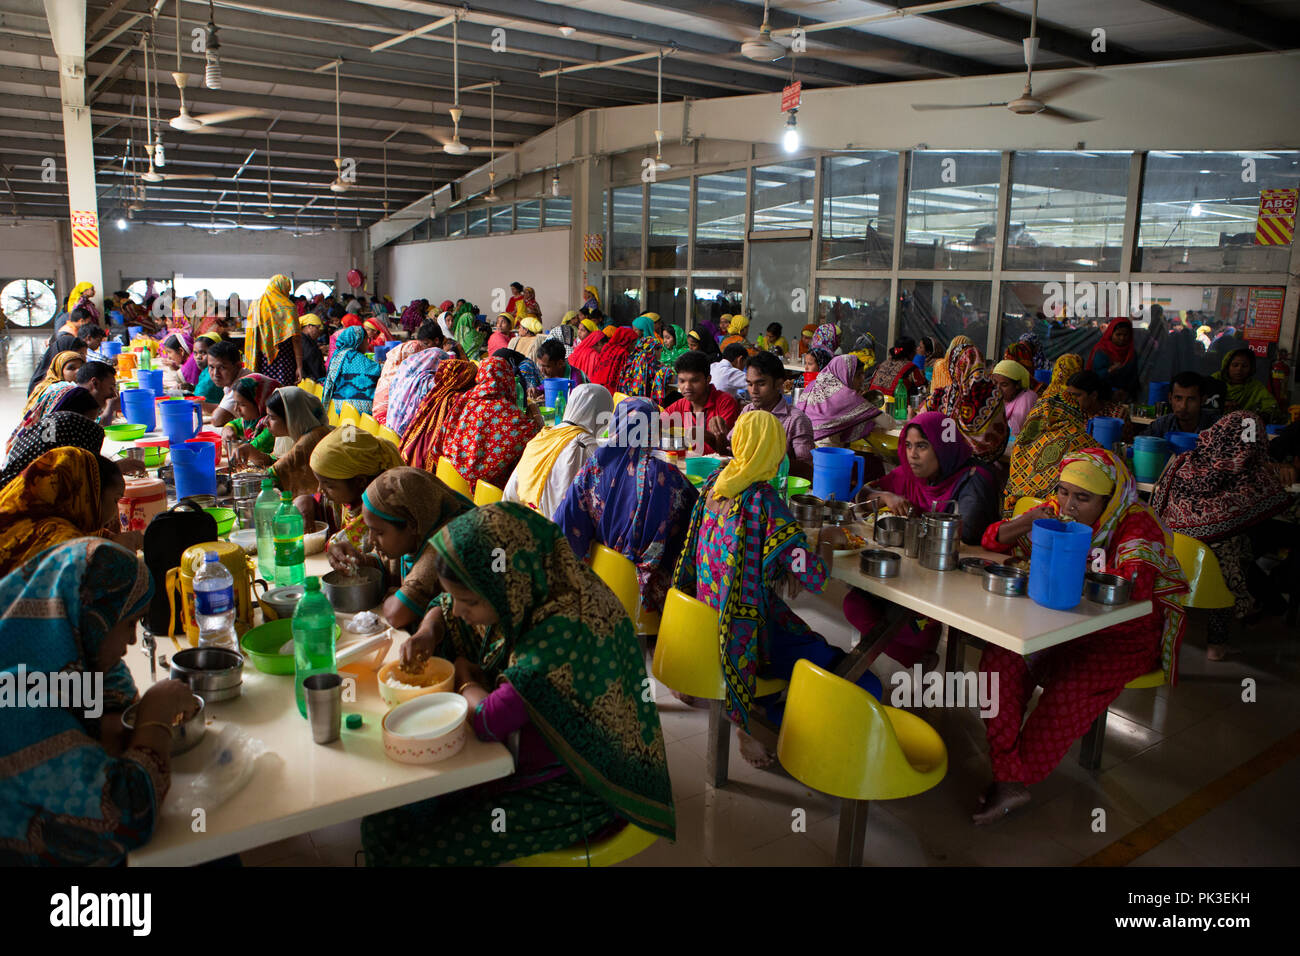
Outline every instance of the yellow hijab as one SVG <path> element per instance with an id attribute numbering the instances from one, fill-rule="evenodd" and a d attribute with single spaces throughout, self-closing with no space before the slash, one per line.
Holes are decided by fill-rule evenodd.
<path id="1" fill-rule="evenodd" d="M 391 468 L 405 465 L 397 448 L 388 440 L 379 438 L 355 426 L 345 425 L 333 430 L 317 444 L 310 457 L 310 468 L 320 477 L 336 480 L 347 480 L 360 476 L 375 476 Z"/>
<path id="2" fill-rule="evenodd" d="M 756 410 L 739 415 L 731 435 L 733 458 L 722 470 L 713 488 L 714 496 L 721 498 L 733 498 L 754 483 L 774 478 L 786 454 L 787 438 L 784 428 L 775 416 L 766 411 Z"/>
<path id="3" fill-rule="evenodd" d="M 729 334 L 743 335 L 748 330 L 749 324 L 749 319 L 745 315 L 741 314 L 732 317 L 728 325 L 727 330 Z"/>
<path id="4" fill-rule="evenodd" d="M 84 281 L 75 285 L 68 297 L 65 311 L 71 313 L 78 305 L 82 297 L 89 289 L 93 288 L 93 282 Z"/>
<path id="5" fill-rule="evenodd" d="M 35 406 L 43 394 L 51 385 L 63 381 L 63 373 L 70 360 L 85 361 L 80 353 L 73 351 L 64 351 L 57 354 L 53 360 L 45 376 L 36 386 L 28 398 L 23 410 L 25 415 Z"/>
<path id="6" fill-rule="evenodd" d="M 257 369 L 259 358 L 269 363 L 275 359 L 280 344 L 299 333 L 299 324 L 295 305 L 289 296 L 292 281 L 282 273 L 271 278 L 265 291 L 251 309 L 247 322 L 248 346 L 248 368 Z"/>

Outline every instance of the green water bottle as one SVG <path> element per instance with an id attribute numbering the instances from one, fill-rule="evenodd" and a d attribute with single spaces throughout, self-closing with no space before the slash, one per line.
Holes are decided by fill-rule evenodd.
<path id="1" fill-rule="evenodd" d="M 554 423 L 557 427 L 564 419 L 565 411 L 567 407 L 567 402 L 566 393 L 562 392 L 556 397 Z"/>
<path id="2" fill-rule="evenodd" d="M 262 578 L 271 582 L 275 581 L 275 560 L 273 522 L 280 506 L 281 494 L 274 489 L 273 481 L 269 478 L 264 478 L 261 484 L 261 491 L 254 504 L 254 520 L 259 567 Z"/>
<path id="3" fill-rule="evenodd" d="M 908 393 L 906 385 L 900 380 L 896 386 L 894 393 L 894 402 L 893 415 L 896 421 L 905 421 L 908 416 Z"/>
<path id="4" fill-rule="evenodd" d="M 787 454 L 783 459 L 777 473 L 775 481 L 775 486 L 778 493 L 784 497 L 788 497 L 786 481 L 789 473 L 789 455 Z"/>
<path id="5" fill-rule="evenodd" d="M 303 717 L 307 716 L 303 681 L 306 677 L 320 673 L 334 673 L 336 669 L 335 644 L 335 618 L 332 607 L 320 588 L 320 580 L 316 575 L 306 578 L 304 595 L 297 605 L 292 620 L 294 655 L 295 696 L 298 710 Z"/>
<path id="6" fill-rule="evenodd" d="M 275 580 L 277 587 L 302 584 L 305 578 L 304 523 L 301 514 L 293 504 L 291 494 L 285 490 L 281 495 L 281 504 L 275 515 L 272 525 L 275 555 Z"/>

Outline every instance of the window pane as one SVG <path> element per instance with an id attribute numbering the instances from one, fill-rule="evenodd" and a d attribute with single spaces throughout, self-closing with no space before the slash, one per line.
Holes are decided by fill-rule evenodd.
<path id="1" fill-rule="evenodd" d="M 567 197 L 545 198 L 544 205 L 545 226 L 550 227 L 571 225 L 571 199 Z"/>
<path id="2" fill-rule="evenodd" d="M 643 310 L 641 305 L 642 293 L 639 278 L 634 276 L 612 276 L 609 280 L 610 296 L 606 313 L 616 325 L 630 326 L 633 319 L 640 315 Z"/>
<path id="3" fill-rule="evenodd" d="M 533 229 L 540 227 L 541 205 L 541 200 L 530 200 L 516 204 L 515 211 L 516 230 Z"/>
<path id="4" fill-rule="evenodd" d="M 876 151 L 826 157 L 823 162 L 823 197 L 819 260 L 821 269 L 892 269 L 894 222 L 897 187 L 898 155 L 892 152 Z"/>
<path id="5" fill-rule="evenodd" d="M 758 231 L 781 230 L 796 228 L 812 228 L 815 160 L 810 158 L 776 165 L 756 167 L 754 171 L 753 198 L 753 230 Z"/>
<path id="6" fill-rule="evenodd" d="M 690 178 L 672 181 L 651 183 L 649 189 L 649 207 L 647 269 L 687 269 L 687 244 L 689 228 Z"/>
<path id="7" fill-rule="evenodd" d="M 439 217 L 437 218 L 428 220 L 429 237 L 438 239 L 445 238 L 447 222 L 445 217 Z"/>
<path id="8" fill-rule="evenodd" d="M 854 351 L 864 333 L 869 333 L 876 340 L 876 357 L 879 362 L 887 356 L 890 282 L 882 279 L 837 279 L 819 281 L 817 287 L 816 324 L 838 324 L 841 329 L 841 352 Z M 793 330 L 797 337 L 802 330 Z"/>
<path id="9" fill-rule="evenodd" d="M 449 238 L 456 238 L 464 236 L 466 228 L 465 221 L 465 215 L 462 211 L 457 213 L 452 213 L 447 216 L 447 233 Z"/>
<path id="10" fill-rule="evenodd" d="M 1120 265 L 1131 153 L 1124 152 L 1042 152 L 1016 152 L 1012 156 L 1010 218 L 1004 262 L 1007 269 L 1037 269 L 1059 271 L 1118 271 Z"/>
<path id="11" fill-rule="evenodd" d="M 430 227 L 429 220 L 426 219 L 416 224 L 410 235 L 411 241 L 418 241 L 430 239 Z"/>
<path id="12" fill-rule="evenodd" d="M 609 268 L 614 269 L 639 269 L 641 265 L 642 199 L 642 188 L 638 186 L 613 189 L 613 219 L 610 230 Z"/>
<path id="13" fill-rule="evenodd" d="M 685 278 L 656 278 L 652 277 L 647 279 L 647 303 L 646 311 L 658 312 L 665 324 L 685 324 L 687 289 Z"/>
<path id="14" fill-rule="evenodd" d="M 1300 152 L 1157 152 L 1148 153 L 1143 189 L 1138 244 L 1139 269 L 1154 272 L 1284 272 L 1289 264 L 1290 245 L 1256 245 L 1256 223 L 1261 191 L 1300 186 Z M 1254 168 L 1255 182 L 1241 181 L 1248 168 Z"/>
<path id="15" fill-rule="evenodd" d="M 902 280 L 900 284 L 900 300 L 899 309 L 901 334 L 917 340 L 926 335 L 935 341 L 936 349 L 943 350 L 956 335 L 967 335 L 983 354 L 986 347 L 992 283 L 987 282 Z"/>
<path id="16" fill-rule="evenodd" d="M 490 216 L 490 232 L 495 233 L 506 233 L 511 231 L 513 226 L 513 207 L 509 205 L 491 207 Z"/>
<path id="17" fill-rule="evenodd" d="M 697 177 L 695 256 L 695 268 L 740 270 L 743 266 L 745 224 L 746 169 Z"/>
<path id="18" fill-rule="evenodd" d="M 487 234 L 488 209 L 481 207 L 467 211 L 468 221 L 468 234 L 472 236 L 477 235 L 483 235 Z"/>
<path id="19" fill-rule="evenodd" d="M 693 293 L 692 324 L 687 329 L 697 327 L 700 321 L 709 319 L 715 322 L 724 314 L 734 314 L 743 311 L 742 278 L 738 276 L 733 277 L 695 276 L 693 280 Z"/>
<path id="20" fill-rule="evenodd" d="M 906 238 L 902 260 L 904 268 L 955 270 L 991 270 L 996 230 L 995 226 L 1000 170 L 1000 154 L 995 151 L 936 151 L 914 151 L 911 156 L 907 210 Z"/>

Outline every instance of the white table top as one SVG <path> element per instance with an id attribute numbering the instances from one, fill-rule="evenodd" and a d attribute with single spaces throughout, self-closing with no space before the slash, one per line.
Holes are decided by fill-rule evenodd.
<path id="1" fill-rule="evenodd" d="M 207 733 L 197 748 L 173 759 L 173 792 L 211 756 L 217 734 L 228 722 L 263 742 L 274 757 L 263 758 L 249 783 L 225 804 L 206 814 L 206 833 L 192 833 L 190 819 L 167 812 L 169 794 L 152 841 L 128 855 L 131 866 L 194 865 L 321 828 L 508 776 L 515 770 L 512 756 L 502 744 L 480 742 L 471 732 L 462 751 L 452 758 L 425 767 L 398 763 L 385 756 L 380 721 L 388 708 L 379 696 L 375 672 L 362 665 L 348 666 L 341 673 L 356 676 L 356 702 L 343 702 L 342 714 L 361 713 L 364 723 L 358 730 L 342 727 L 339 740 L 324 746 L 313 742 L 309 725 L 296 709 L 292 676 L 265 675 L 249 662 L 245 665 L 241 697 L 209 705 Z M 128 649 L 127 664 L 141 692 L 152 685 L 147 654 L 139 643 Z M 329 565 L 322 554 L 307 558 L 307 574 L 325 574 Z M 406 632 L 398 632 L 386 659 L 395 659 Z M 173 642 L 159 639 L 158 653 L 171 655 Z M 159 680 L 168 676 L 165 667 L 158 667 Z"/>
<path id="2" fill-rule="evenodd" d="M 903 558 L 898 577 L 883 579 L 862 574 L 857 553 L 835 558 L 831 576 L 874 595 L 910 609 L 918 615 L 936 620 L 1023 656 L 1147 614 L 1152 610 L 1151 600 L 1135 601 L 1119 607 L 1108 607 L 1083 599 L 1073 611 L 1058 611 L 1040 606 L 1028 597 L 1002 597 L 983 590 L 983 577 L 957 570 L 939 572 L 922 567 L 918 560 L 903 557 L 901 549 L 892 549 Z M 963 545 L 961 557 L 977 556 L 1000 562 L 1009 556 Z"/>
<path id="3" fill-rule="evenodd" d="M 1156 419 L 1149 417 L 1135 415 L 1130 417 L 1130 422 L 1139 426 L 1146 426 L 1151 424 Z"/>

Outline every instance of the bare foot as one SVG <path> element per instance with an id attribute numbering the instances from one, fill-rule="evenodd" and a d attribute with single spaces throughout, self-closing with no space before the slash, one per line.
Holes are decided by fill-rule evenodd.
<path id="1" fill-rule="evenodd" d="M 709 704 L 708 700 L 687 695 L 672 690 L 671 693 L 673 697 L 693 708 L 702 709 L 707 708 Z"/>
<path id="2" fill-rule="evenodd" d="M 750 765 L 760 769 L 770 768 L 776 762 L 776 755 L 765 747 L 758 740 L 737 727 L 737 736 L 742 756 Z"/>
<path id="3" fill-rule="evenodd" d="M 1031 799 L 1030 791 L 1022 784 L 1017 782 L 994 782 L 980 799 L 981 811 L 973 815 L 973 820 L 976 825 L 986 825 L 997 822 L 1015 810 L 1029 803 Z"/>

